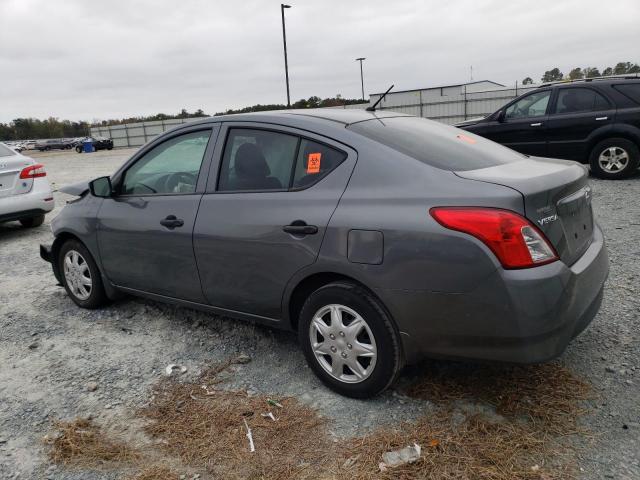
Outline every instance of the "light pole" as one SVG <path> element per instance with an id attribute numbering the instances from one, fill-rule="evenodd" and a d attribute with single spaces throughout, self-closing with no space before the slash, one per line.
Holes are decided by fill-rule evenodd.
<path id="1" fill-rule="evenodd" d="M 287 108 L 290 108 L 290 95 L 289 84 L 288 69 L 287 52 L 286 39 L 285 22 L 284 9 L 291 8 L 291 5 L 281 4 L 282 27 L 283 37 L 284 52 L 285 68 L 286 84 L 287 94 Z"/>
<path id="2" fill-rule="evenodd" d="M 362 57 L 355 59 L 360 62 L 361 79 L 362 97 L 363 102 L 365 99 L 364 91 L 363 74 L 363 67 L 362 62 L 367 58 L 363 57 Z"/>

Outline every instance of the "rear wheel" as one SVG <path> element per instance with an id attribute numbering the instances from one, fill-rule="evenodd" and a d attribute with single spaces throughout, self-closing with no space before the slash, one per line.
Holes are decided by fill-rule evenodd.
<path id="1" fill-rule="evenodd" d="M 299 339 L 307 361 L 314 372 L 325 384 L 335 391 L 343 395 L 356 398 L 367 398 L 379 394 L 391 385 L 402 367 L 402 355 L 399 339 L 391 320 L 381 304 L 369 291 L 355 284 L 344 282 L 337 282 L 323 286 L 310 295 L 300 312 L 299 331 Z"/>
<path id="2" fill-rule="evenodd" d="M 627 139 L 621 138 L 611 138 L 599 142 L 593 149 L 589 158 L 592 173 L 599 178 L 608 179 L 618 179 L 627 178 L 635 172 L 640 163 L 640 151 L 637 145 Z"/>
<path id="3" fill-rule="evenodd" d="M 45 215 L 39 215 L 34 217 L 24 218 L 19 220 L 22 226 L 26 228 L 30 228 L 37 227 L 43 224 L 45 217 Z"/>
<path id="4" fill-rule="evenodd" d="M 97 308 L 107 303 L 107 299 L 99 270 L 92 256 L 86 247 L 76 240 L 69 240 L 62 245 L 58 255 L 58 267 L 62 277 L 65 289 L 72 300 L 80 307 L 91 309 Z"/>

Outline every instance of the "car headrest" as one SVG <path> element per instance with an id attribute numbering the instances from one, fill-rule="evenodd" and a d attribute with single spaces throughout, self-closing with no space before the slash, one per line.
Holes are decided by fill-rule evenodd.
<path id="1" fill-rule="evenodd" d="M 250 143 L 245 143 L 238 148 L 235 157 L 235 171 L 237 176 L 246 178 L 251 177 L 266 177 L 270 175 L 270 169 L 261 150 L 257 145 Z"/>

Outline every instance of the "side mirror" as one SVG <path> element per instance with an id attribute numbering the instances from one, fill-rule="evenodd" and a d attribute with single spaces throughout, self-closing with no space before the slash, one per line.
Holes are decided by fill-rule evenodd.
<path id="1" fill-rule="evenodd" d="M 106 177 L 101 177 L 94 180 L 89 183 L 90 192 L 94 196 L 100 198 L 108 198 L 113 195 L 113 191 L 111 181 L 109 176 L 104 176 Z"/>
<path id="2" fill-rule="evenodd" d="M 496 117 L 495 117 L 497 121 L 501 123 L 505 121 L 505 110 L 503 109 L 497 113 Z"/>

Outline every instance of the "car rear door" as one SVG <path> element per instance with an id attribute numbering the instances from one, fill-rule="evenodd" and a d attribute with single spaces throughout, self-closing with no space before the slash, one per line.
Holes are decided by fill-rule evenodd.
<path id="1" fill-rule="evenodd" d="M 602 131 L 611 128 L 615 118 L 616 110 L 613 104 L 603 95 L 591 87 L 582 87 L 569 86 L 558 88 L 553 107 L 547 121 L 548 155 L 552 157 L 587 162 L 589 153 L 588 148 L 591 138 Z"/>
<path id="2" fill-rule="evenodd" d="M 546 90 L 537 90 L 522 97 L 516 101 L 506 106 L 501 121 L 493 123 L 483 131 L 473 131 L 476 133 L 522 153 L 534 156 L 547 156 L 546 122 L 548 117 L 548 107 L 551 94 L 551 89 Z"/>
<path id="3" fill-rule="evenodd" d="M 203 197 L 194 231 L 194 248 L 206 300 L 213 306 L 270 319 L 280 319 L 284 288 L 294 273 L 316 260 L 327 225 L 347 184 L 356 161 L 356 151 L 329 139 L 290 128 L 256 123 L 224 123 L 216 150 L 206 193 Z"/>
<path id="4" fill-rule="evenodd" d="M 206 179 L 218 128 L 195 126 L 153 143 L 131 162 L 114 180 L 115 195 L 111 198 L 104 199 L 97 216 L 97 230 L 100 255 L 104 272 L 111 282 L 122 287 L 200 303 L 204 302 L 193 250 L 192 235 L 199 204 L 206 185 Z"/>

